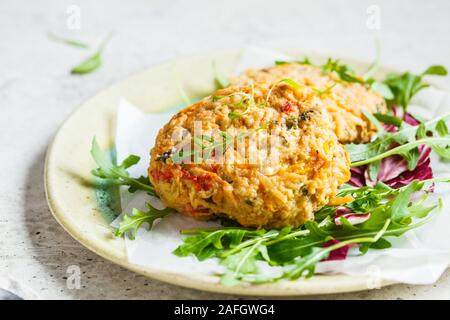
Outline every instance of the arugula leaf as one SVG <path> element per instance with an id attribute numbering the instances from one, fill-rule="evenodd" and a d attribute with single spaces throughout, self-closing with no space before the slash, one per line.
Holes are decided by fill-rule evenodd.
<path id="1" fill-rule="evenodd" d="M 53 33 L 49 32 L 48 35 L 48 37 L 52 40 L 56 42 L 63 43 L 71 46 L 85 49 L 89 48 L 89 45 L 83 42 L 66 38 L 61 37 L 56 35 Z"/>
<path id="2" fill-rule="evenodd" d="M 148 203 L 146 205 L 149 210 L 145 212 L 139 210 L 135 208 L 133 210 L 132 215 L 125 214 L 117 229 L 115 231 L 115 236 L 122 236 L 128 233 L 130 239 L 134 239 L 137 231 L 143 223 L 148 223 L 150 230 L 153 225 L 156 219 L 162 218 L 166 216 L 174 210 L 170 208 L 166 208 L 162 210 L 159 210 L 153 207 Z"/>
<path id="3" fill-rule="evenodd" d="M 436 130 L 439 135 L 439 136 L 443 137 L 449 134 L 448 128 L 445 122 L 441 119 L 442 120 L 439 120 L 436 126 Z"/>
<path id="4" fill-rule="evenodd" d="M 402 221 L 407 216 L 409 212 L 404 209 L 408 208 L 408 207 L 412 193 L 419 190 L 419 184 L 417 180 L 403 188 L 402 192 L 398 193 L 395 199 L 393 199 L 391 204 L 388 206 L 389 214 L 392 217 L 393 221 Z"/>
<path id="5" fill-rule="evenodd" d="M 435 138 L 429 138 L 419 139 L 415 141 L 409 142 L 389 150 L 370 157 L 368 159 L 354 162 L 350 165 L 354 167 L 375 162 L 393 155 L 400 155 L 408 161 L 409 166 L 409 170 L 413 170 L 416 166 L 409 163 L 418 158 L 410 153 L 415 151 L 418 146 L 425 144 L 431 146 L 433 150 L 446 160 L 450 160 L 450 137 L 437 137 Z"/>
<path id="6" fill-rule="evenodd" d="M 433 65 L 429 67 L 422 73 L 422 77 L 424 75 L 431 75 L 446 76 L 448 73 L 445 67 L 440 65 Z"/>
<path id="7" fill-rule="evenodd" d="M 387 76 L 383 83 L 389 87 L 393 94 L 392 98 L 387 99 L 390 105 L 398 105 L 403 107 L 405 111 L 406 111 L 411 100 L 414 95 L 421 90 L 430 86 L 427 84 L 422 82 L 423 77 L 428 75 L 445 76 L 447 75 L 447 70 L 442 66 L 438 65 L 434 65 L 427 68 L 425 71 L 418 75 L 413 74 L 409 72 L 404 73 L 399 75 L 397 74 L 391 74 Z"/>
<path id="8" fill-rule="evenodd" d="M 386 219 L 385 223 L 381 229 L 372 237 L 360 237 L 353 239 L 347 240 L 340 242 L 328 247 L 322 248 L 314 247 L 309 254 L 303 257 L 299 260 L 295 262 L 294 268 L 288 271 L 285 276 L 290 279 L 296 279 L 300 277 L 309 277 L 313 276 L 315 269 L 316 264 L 327 257 L 333 251 L 348 245 L 353 244 L 376 243 L 383 235 L 386 231 L 391 221 L 390 219 Z"/>
<path id="9" fill-rule="evenodd" d="M 241 229 L 219 229 L 209 232 L 202 232 L 197 235 L 185 238 L 184 244 L 178 247 L 174 252 L 175 255 L 180 256 L 186 256 L 193 254 L 201 261 L 211 257 L 224 248 L 224 245 L 222 241 L 226 241 L 230 247 L 233 247 L 240 243 L 247 234 L 248 231 Z"/>
<path id="10" fill-rule="evenodd" d="M 287 263 L 292 261 L 298 257 L 303 257 L 309 255 L 314 247 L 322 245 L 325 241 L 321 239 L 319 240 L 313 240 L 308 237 L 301 237 L 303 238 L 290 239 L 283 241 L 278 242 L 269 247 L 268 250 L 271 261 L 276 264 L 282 264 Z"/>
<path id="11" fill-rule="evenodd" d="M 377 120 L 382 122 L 382 123 L 395 125 L 395 126 L 399 127 L 402 125 L 403 121 L 402 119 L 395 116 L 389 114 L 375 113 L 373 115 Z"/>
<path id="12" fill-rule="evenodd" d="M 72 68 L 71 73 L 80 75 L 90 73 L 94 71 L 100 67 L 102 63 L 102 54 L 105 48 L 111 37 L 110 33 L 105 40 L 102 43 L 96 52 L 91 56 L 86 59 L 76 66 Z"/>
<path id="13" fill-rule="evenodd" d="M 138 190 L 142 190 L 151 195 L 156 196 L 153 186 L 150 183 L 148 178 L 142 176 L 138 178 L 132 178 L 126 170 L 130 167 L 138 163 L 140 159 L 137 155 L 131 155 L 124 160 L 119 166 L 114 164 L 109 157 L 107 152 L 102 152 L 94 136 L 92 143 L 91 150 L 91 154 L 98 167 L 92 170 L 91 174 L 112 184 L 129 186 L 128 191 L 132 193 Z"/>
<path id="14" fill-rule="evenodd" d="M 424 205 L 426 195 L 416 203 L 411 202 L 412 195 L 436 182 L 450 182 L 450 179 L 433 179 L 425 181 L 415 181 L 404 187 L 394 189 L 380 182 L 372 188 L 368 186 L 360 188 L 346 186 L 339 192 L 338 196 L 350 195 L 355 198 L 354 202 L 344 205 L 356 213 L 370 213 L 369 219 L 357 225 L 353 225 L 343 217 L 340 218 L 341 224 L 335 225 L 336 207 L 327 206 L 316 212 L 316 221 L 310 221 L 298 229 L 285 228 L 280 230 L 252 230 L 236 227 L 192 230 L 182 232 L 188 235 L 174 253 L 179 256 L 195 255 L 198 259 L 217 258 L 228 270 L 222 275 L 221 282 L 225 285 L 235 285 L 243 281 L 257 283 L 313 276 L 316 264 L 326 258 L 333 251 L 351 244 L 358 244 L 362 255 L 370 249 L 383 249 L 392 246 L 384 237 L 401 235 L 428 222 L 433 216 L 428 215 L 435 209 L 442 206 L 442 202 L 429 206 Z M 285 272 L 280 275 L 267 275 L 258 269 L 258 261 L 285 267 Z M 337 240 L 335 244 L 324 248 L 325 243 L 332 239 Z"/>
<path id="15" fill-rule="evenodd" d="M 446 121 L 450 119 L 450 113 L 422 123 L 420 126 L 412 126 L 403 121 L 401 123 L 398 131 L 393 133 L 382 131 L 373 142 L 365 144 L 347 144 L 346 147 L 352 162 L 351 166 L 357 166 L 379 162 L 380 160 L 393 155 L 399 155 L 406 159 L 408 163 L 409 170 L 413 170 L 417 164 L 418 156 L 417 147 L 421 145 L 428 145 L 445 160 L 450 159 L 450 136 L 447 129 Z M 376 118 L 366 114 L 371 121 Z M 375 120 L 376 125 L 379 126 L 378 120 Z M 396 144 L 401 144 L 395 147 L 391 147 Z M 393 118 L 388 119 L 393 121 Z"/>
<path id="16" fill-rule="evenodd" d="M 265 247 L 261 244 L 265 239 L 260 239 L 251 246 L 245 248 L 234 255 L 230 255 L 221 261 L 221 264 L 227 266 L 227 271 L 221 278 L 221 283 L 227 286 L 232 286 L 240 282 L 243 274 L 252 274 L 256 273 L 257 269 L 256 264 L 256 256 L 262 251 L 264 252 Z"/>

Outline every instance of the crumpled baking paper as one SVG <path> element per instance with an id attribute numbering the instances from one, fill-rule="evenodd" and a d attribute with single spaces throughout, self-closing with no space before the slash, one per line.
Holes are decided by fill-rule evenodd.
<path id="1" fill-rule="evenodd" d="M 358 256 L 356 250 L 351 250 L 350 255 L 346 260 L 321 262 L 317 265 L 316 273 L 340 273 L 356 276 L 369 276 L 376 279 L 384 279 L 413 284 L 430 284 L 435 282 L 450 264 L 450 241 L 448 235 L 450 224 L 450 185 L 440 184 L 436 188 L 436 194 L 444 199 L 445 206 L 442 213 L 426 225 L 416 230 L 411 231 L 399 238 L 392 237 L 393 248 L 381 250 L 370 250 L 366 255 Z M 200 262 L 193 256 L 180 258 L 171 253 L 183 241 L 179 230 L 213 226 L 217 226 L 217 222 L 202 222 L 177 214 L 172 214 L 156 222 L 151 232 L 142 227 L 137 233 L 135 240 L 126 239 L 126 249 L 129 262 L 180 274 L 217 274 L 225 271 L 215 258 Z M 116 141 L 118 163 L 132 153 L 141 156 L 139 164 L 129 169 L 132 176 L 146 175 L 149 161 L 149 151 L 153 146 L 158 131 L 177 110 L 161 114 L 144 114 L 138 108 L 123 100 L 118 107 Z M 428 118 L 438 116 L 450 111 L 450 95 L 444 91 L 434 88 L 428 88 L 418 93 L 409 109 L 414 114 Z M 248 48 L 243 54 L 236 70 L 236 74 L 250 67 L 255 68 L 270 66 L 276 60 L 293 60 L 279 53 L 259 48 Z M 159 200 L 144 193 L 130 194 L 124 190 L 121 195 L 123 214 L 131 212 L 132 208 L 145 209 L 145 202 L 148 201 L 158 208 L 162 208 L 163 204 Z M 433 153 L 432 160 L 435 177 L 450 177 L 450 164 L 441 162 Z M 279 273 L 280 269 L 260 265 L 266 272 Z M 120 217 L 111 224 L 117 226 Z"/>

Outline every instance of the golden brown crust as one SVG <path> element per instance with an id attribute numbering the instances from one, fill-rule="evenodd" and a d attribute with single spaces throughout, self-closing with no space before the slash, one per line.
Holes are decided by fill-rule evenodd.
<path id="1" fill-rule="evenodd" d="M 213 214 L 230 218 L 247 227 L 274 227 L 297 226 L 313 218 L 313 213 L 328 203 L 336 193 L 338 187 L 350 179 L 349 160 L 346 150 L 337 140 L 329 114 L 323 109 L 323 103 L 312 90 L 296 89 L 284 82 L 275 85 L 233 86 L 217 91 L 212 95 L 180 111 L 159 132 L 155 146 L 152 150 L 149 177 L 157 192 L 165 204 L 185 214 L 201 217 Z M 177 164 L 172 163 L 173 158 L 167 158 L 168 154 L 174 154 L 173 148 L 179 149 L 184 145 L 193 145 L 195 121 L 201 121 L 201 128 L 211 136 L 221 136 L 213 133 L 228 131 L 233 138 L 246 131 L 248 138 L 241 139 L 248 151 L 243 153 L 237 144 L 229 145 L 224 154 L 225 163 L 214 158 L 216 154 L 201 163 Z M 253 150 L 250 138 L 256 136 L 266 142 L 269 135 L 274 141 L 270 140 L 271 161 L 267 160 L 265 148 Z M 233 111 L 235 116 L 229 117 Z"/>
<path id="2" fill-rule="evenodd" d="M 387 110 L 385 101 L 381 95 L 359 83 L 352 83 L 341 81 L 335 73 L 323 73 L 321 69 L 311 65 L 292 63 L 288 63 L 269 68 L 261 69 L 249 69 L 238 77 L 232 80 L 232 84 L 237 85 L 247 84 L 251 82 L 269 85 L 286 78 L 292 79 L 301 85 L 317 92 L 323 91 L 327 88 L 331 88 L 326 92 L 318 95 L 324 106 L 330 114 L 333 120 L 333 124 L 336 135 L 341 143 L 364 143 L 369 142 L 376 130 L 375 126 L 362 114 L 362 110 L 372 113 L 379 112 L 384 114 Z"/>

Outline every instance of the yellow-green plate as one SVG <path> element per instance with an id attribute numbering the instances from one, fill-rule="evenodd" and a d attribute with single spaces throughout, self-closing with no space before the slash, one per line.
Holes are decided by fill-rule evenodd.
<path id="1" fill-rule="evenodd" d="M 355 291 L 368 289 L 372 279 L 364 277 L 354 277 L 346 275 L 317 275 L 308 280 L 286 281 L 261 285 L 253 285 L 245 284 L 232 287 L 225 287 L 220 284 L 217 277 L 206 275 L 173 274 L 161 269 L 150 268 L 132 264 L 127 261 L 124 239 L 113 237 L 108 221 L 98 205 L 92 183 L 90 172 L 95 166 L 89 152 L 92 137 L 96 136 L 102 149 L 112 145 L 114 139 L 116 111 L 120 98 L 126 99 L 146 112 L 160 111 L 182 103 L 173 75 L 174 64 L 185 90 L 190 97 L 203 97 L 215 89 L 213 66 L 213 61 L 225 75 L 231 74 L 239 62 L 242 50 L 227 51 L 183 58 L 150 69 L 130 77 L 104 90 L 80 106 L 61 127 L 48 150 L 46 161 L 45 182 L 48 204 L 55 218 L 69 234 L 86 247 L 104 258 L 135 272 L 172 284 L 214 292 L 258 296 L 286 296 L 333 293 Z M 356 68 L 367 67 L 369 63 L 350 61 Z M 299 57 L 306 52 L 291 50 L 286 53 Z M 319 54 L 308 53 L 314 59 L 323 59 Z M 387 285 L 393 282 L 382 281 L 381 285 Z"/>

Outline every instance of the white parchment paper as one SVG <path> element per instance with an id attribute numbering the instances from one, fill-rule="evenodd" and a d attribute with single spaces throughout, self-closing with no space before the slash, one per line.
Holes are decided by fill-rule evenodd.
<path id="1" fill-rule="evenodd" d="M 414 284 L 430 284 L 435 282 L 450 264 L 450 239 L 447 234 L 450 227 L 450 185 L 439 184 L 435 192 L 444 199 L 444 212 L 428 224 L 417 230 L 411 231 L 399 238 L 391 238 L 394 247 L 383 250 L 371 250 L 365 255 L 359 256 L 352 254 L 344 261 L 329 261 L 319 263 L 316 272 L 321 273 L 341 273 L 358 276 L 370 276 L 376 279 L 385 279 Z M 180 230 L 185 229 L 205 227 L 217 225 L 213 222 L 199 222 L 178 214 L 173 214 L 161 220 L 157 221 L 150 232 L 143 228 L 138 231 L 135 240 L 126 239 L 127 259 L 132 263 L 182 274 L 210 274 L 221 273 L 225 270 L 214 259 L 200 262 L 193 257 L 182 258 L 174 256 L 172 252 L 181 242 Z M 130 170 L 132 176 L 146 175 L 149 161 L 149 151 L 153 146 L 158 131 L 177 110 L 162 114 L 145 114 L 124 99 L 119 106 L 118 113 L 116 139 L 117 157 L 119 162 L 132 153 L 141 156 L 141 162 Z M 431 87 L 418 93 L 409 109 L 412 113 L 428 118 L 434 117 L 450 111 L 450 94 Z M 290 60 L 290 57 L 274 52 L 258 48 L 248 48 L 244 53 L 235 73 L 251 67 L 263 67 L 273 65 L 274 60 Z M 159 200 L 142 193 L 131 195 L 124 191 L 121 196 L 123 212 L 130 213 L 133 207 L 144 209 L 145 202 L 150 201 L 155 207 L 163 207 Z M 432 161 L 435 177 L 450 177 L 450 164 L 441 162 L 433 153 Z M 280 272 L 279 268 L 264 267 L 266 272 Z M 112 225 L 118 224 L 116 219 Z"/>

